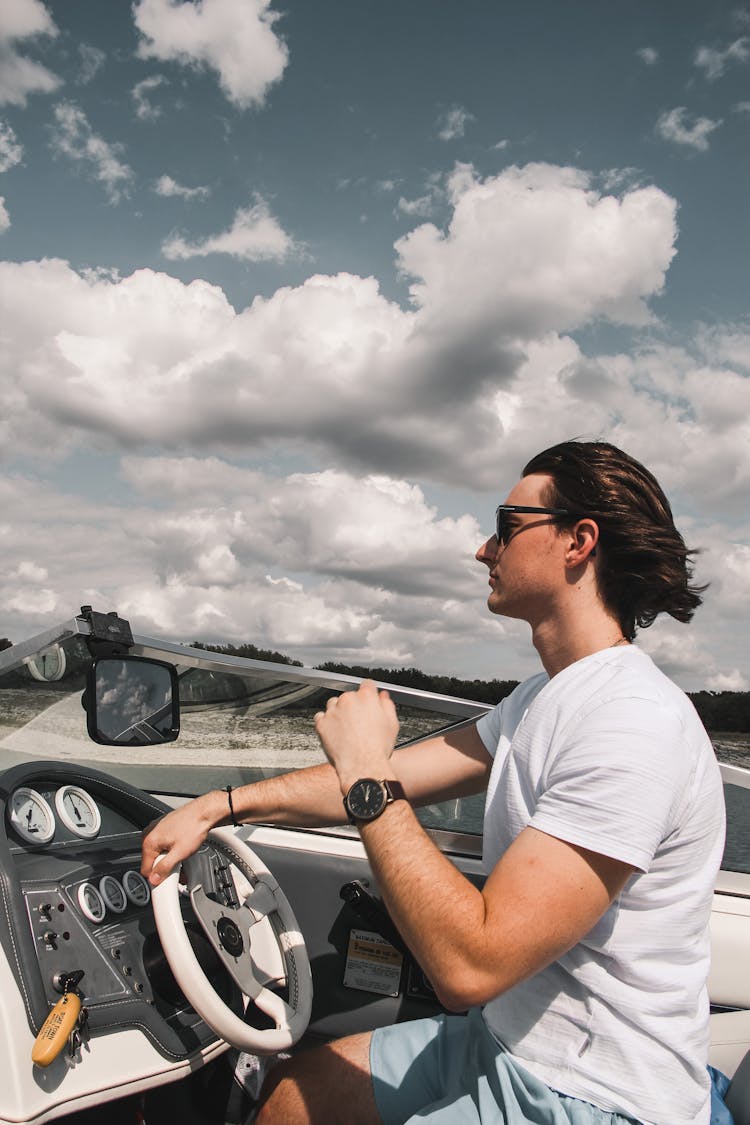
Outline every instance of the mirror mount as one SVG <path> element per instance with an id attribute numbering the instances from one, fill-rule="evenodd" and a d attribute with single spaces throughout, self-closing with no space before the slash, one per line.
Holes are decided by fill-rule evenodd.
<path id="1" fill-rule="evenodd" d="M 100 657 L 127 653 L 134 643 L 132 632 L 129 622 L 119 617 L 116 611 L 111 611 L 105 614 L 94 611 L 90 605 L 81 606 L 80 618 L 87 622 L 91 630 L 90 634 L 86 639 L 87 646 L 91 654 L 95 659 Z"/>

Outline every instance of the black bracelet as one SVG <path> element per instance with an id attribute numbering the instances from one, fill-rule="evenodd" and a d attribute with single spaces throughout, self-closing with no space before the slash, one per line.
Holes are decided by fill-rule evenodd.
<path id="1" fill-rule="evenodd" d="M 230 813 L 231 822 L 234 827 L 239 827 L 240 823 L 236 818 L 233 805 L 232 792 L 233 787 L 227 784 L 226 789 Z"/>

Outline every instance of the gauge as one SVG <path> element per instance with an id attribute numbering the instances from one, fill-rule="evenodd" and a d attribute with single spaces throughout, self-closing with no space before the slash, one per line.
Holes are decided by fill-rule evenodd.
<path id="1" fill-rule="evenodd" d="M 39 681 L 56 681 L 61 679 L 65 673 L 66 665 L 65 652 L 59 644 L 55 644 L 28 658 L 25 662 L 28 669 L 33 678 Z"/>
<path id="2" fill-rule="evenodd" d="M 79 886 L 77 894 L 78 902 L 80 908 L 85 917 L 91 921 L 96 923 L 100 922 L 104 919 L 106 911 L 104 900 L 95 886 L 89 882 L 85 882 Z"/>
<path id="3" fill-rule="evenodd" d="M 89 793 L 77 786 L 66 784 L 58 789 L 55 795 L 55 807 L 62 823 L 79 837 L 86 839 L 94 838 L 98 833 L 101 826 L 101 814 L 96 802 Z"/>
<path id="4" fill-rule="evenodd" d="M 127 870 L 122 877 L 122 883 L 126 894 L 129 900 L 134 904 L 140 906 L 144 906 L 149 902 L 150 896 L 150 888 L 148 883 L 139 872 L 132 870 Z"/>
<path id="5" fill-rule="evenodd" d="M 55 817 L 47 800 L 36 790 L 26 787 L 19 787 L 13 793 L 10 800 L 10 821 L 17 834 L 28 843 L 37 844 L 46 844 L 52 840 L 55 830 Z"/>
<path id="6" fill-rule="evenodd" d="M 106 875 L 99 881 L 99 891 L 103 899 L 106 906 L 116 913 L 123 913 L 127 905 L 127 899 L 123 888 L 119 881 L 112 875 Z"/>

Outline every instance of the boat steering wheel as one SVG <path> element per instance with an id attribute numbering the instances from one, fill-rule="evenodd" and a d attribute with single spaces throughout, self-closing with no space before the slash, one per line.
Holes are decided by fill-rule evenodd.
<path id="1" fill-rule="evenodd" d="M 168 963 L 184 995 L 209 1028 L 233 1047 L 259 1054 L 271 1054 L 290 1048 L 303 1034 L 309 1021 L 312 1003 L 312 976 L 304 940 L 290 905 L 274 877 L 256 853 L 228 827 L 211 829 L 207 841 L 234 866 L 234 885 L 241 901 L 238 907 L 228 906 L 209 897 L 203 887 L 200 858 L 192 855 L 183 865 L 193 910 L 218 957 L 243 994 L 274 1021 L 275 1027 L 260 1030 L 249 1025 L 224 1003 L 202 969 L 190 943 L 180 905 L 178 868 L 151 891 L 156 926 Z M 288 985 L 288 1002 L 271 989 L 269 985 Z"/>

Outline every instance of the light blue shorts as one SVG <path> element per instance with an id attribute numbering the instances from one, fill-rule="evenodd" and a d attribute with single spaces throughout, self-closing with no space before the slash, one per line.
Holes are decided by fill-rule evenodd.
<path id="1" fill-rule="evenodd" d="M 633 1125 L 633 1119 L 610 1113 L 584 1101 L 557 1093 L 512 1060 L 491 1035 L 477 1007 L 466 1016 L 439 1016 L 375 1030 L 371 1039 L 370 1064 L 377 1107 L 385 1125 L 402 1125 L 428 1122 L 432 1125 L 511 1125 Z"/>

